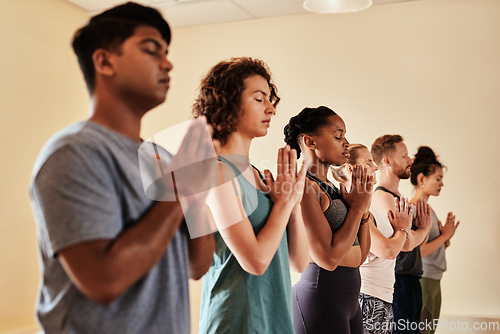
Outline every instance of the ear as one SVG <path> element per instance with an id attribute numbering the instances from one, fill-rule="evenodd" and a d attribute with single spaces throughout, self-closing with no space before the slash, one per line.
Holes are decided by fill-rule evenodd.
<path id="1" fill-rule="evenodd" d="M 303 138 L 304 138 L 304 142 L 305 146 L 312 150 L 314 150 L 316 149 L 316 145 L 313 139 L 313 138 L 308 135 L 304 135 Z"/>
<path id="2" fill-rule="evenodd" d="M 417 185 L 422 186 L 423 184 L 424 177 L 425 177 L 423 173 L 419 173 L 417 176 Z"/>
<path id="3" fill-rule="evenodd" d="M 390 158 L 387 156 L 383 156 L 381 163 L 381 165 L 385 165 L 388 166 L 392 165 L 390 163 Z"/>
<path id="4" fill-rule="evenodd" d="M 116 73 L 114 65 L 114 59 L 117 54 L 104 49 L 100 48 L 95 50 L 92 56 L 92 58 L 96 74 L 99 74 L 103 76 L 114 76 Z"/>
<path id="5" fill-rule="evenodd" d="M 345 166 L 348 172 L 352 174 L 353 170 L 353 166 L 349 164 L 346 164 Z"/>

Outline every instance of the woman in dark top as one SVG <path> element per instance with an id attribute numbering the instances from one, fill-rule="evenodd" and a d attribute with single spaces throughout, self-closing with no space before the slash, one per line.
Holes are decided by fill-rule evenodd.
<path id="1" fill-rule="evenodd" d="M 347 191 L 344 185 L 340 184 L 340 190 L 326 179 L 330 167 L 344 165 L 349 155 L 347 148 L 349 144 L 345 136 L 346 128 L 342 118 L 329 108 L 322 106 L 316 108 L 305 108 L 296 116 L 292 117 L 285 129 L 285 142 L 311 162 L 307 173 L 308 179 L 301 204 L 302 213 L 309 246 L 310 264 L 297 284 L 293 287 L 294 327 L 296 333 L 363 333 L 362 316 L 358 302 L 360 286 L 359 266 L 363 263 L 370 248 L 370 240 L 368 223 L 372 218 L 368 211 L 371 200 L 373 178 L 367 171 L 366 167 L 356 166 L 352 176 L 352 189 Z"/>

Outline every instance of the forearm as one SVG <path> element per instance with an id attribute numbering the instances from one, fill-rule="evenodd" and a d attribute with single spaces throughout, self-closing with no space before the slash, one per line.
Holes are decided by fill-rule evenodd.
<path id="1" fill-rule="evenodd" d="M 367 221 L 367 222 L 360 226 L 358 234 L 358 238 L 361 250 L 361 260 L 360 265 L 363 264 L 370 250 L 371 244 L 370 228 L 369 226 L 370 222 Z"/>
<path id="2" fill-rule="evenodd" d="M 264 273 L 275 254 L 284 235 L 287 224 L 293 208 L 289 203 L 275 203 L 266 223 L 259 233 L 255 236 L 256 243 L 251 254 L 248 255 L 252 257 L 252 262 L 257 263 L 257 273 Z"/>
<path id="3" fill-rule="evenodd" d="M 410 251 L 414 249 L 416 247 L 422 244 L 426 238 L 428 233 L 429 233 L 429 230 L 420 228 L 420 229 L 410 231 L 408 239 L 403 247 L 403 251 Z"/>
<path id="4" fill-rule="evenodd" d="M 309 260 L 309 254 L 307 242 L 307 238 L 301 212 L 300 205 L 296 205 L 292 211 L 286 230 L 287 231 L 288 249 L 291 269 L 299 273 L 303 272 L 307 267 Z"/>
<path id="5" fill-rule="evenodd" d="M 441 247 L 447 241 L 443 235 L 440 235 L 440 236 L 433 240 L 425 243 L 420 246 L 421 256 L 424 257 L 429 255 L 433 253 Z"/>
<path id="6" fill-rule="evenodd" d="M 61 262 L 77 287 L 92 300 L 104 304 L 111 303 L 151 270 L 161 259 L 178 229 L 183 217 L 182 209 L 178 202 L 157 202 L 141 220 L 126 230 L 116 238 L 112 240 L 101 240 L 77 245 L 60 252 Z"/>
<path id="7" fill-rule="evenodd" d="M 190 276 L 191 279 L 197 280 L 203 277 L 210 267 L 213 261 L 213 256 L 215 249 L 215 239 L 212 233 L 204 236 L 193 239 L 189 238 L 188 242 L 189 248 Z"/>
<path id="8" fill-rule="evenodd" d="M 321 247 L 321 250 L 316 252 L 315 256 L 312 257 L 318 265 L 328 270 L 334 270 L 339 264 L 352 247 L 355 239 L 359 230 L 359 225 L 363 213 L 355 210 L 349 210 L 345 220 L 341 228 L 332 235 L 331 241 L 327 244 L 323 241 L 320 245 L 316 245 L 316 248 Z M 325 240 L 327 236 L 323 236 L 322 239 Z"/>

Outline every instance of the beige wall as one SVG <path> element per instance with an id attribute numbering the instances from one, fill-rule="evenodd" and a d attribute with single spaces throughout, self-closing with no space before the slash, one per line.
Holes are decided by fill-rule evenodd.
<path id="1" fill-rule="evenodd" d="M 448 167 L 444 190 L 439 198 L 432 198 L 431 203 L 442 219 L 452 209 L 462 222 L 447 253 L 449 269 L 443 280 L 443 315 L 500 317 L 500 257 L 496 244 L 500 231 L 498 215 L 495 209 L 500 178 L 494 171 L 500 163 L 497 153 L 500 145 L 494 131 L 498 121 L 500 76 L 500 0 L 423 0 L 399 4 L 375 6 L 363 12 L 346 15 L 303 15 L 179 29 L 174 30 L 171 54 L 174 68 L 168 102 L 146 117 L 144 138 L 188 118 L 190 105 L 201 77 L 217 61 L 233 56 L 252 56 L 264 59 L 272 69 L 282 99 L 267 138 L 255 140 L 251 154 L 252 163 L 260 167 L 273 168 L 276 150 L 283 143 L 282 130 L 288 119 L 306 106 L 328 105 L 346 120 L 348 140 L 370 145 L 374 138 L 385 133 L 399 133 L 403 135 L 411 153 L 424 144 L 433 147 Z M 0 166 L 2 190 L 0 194 L 0 332 L 33 325 L 33 311 L 38 279 L 35 227 L 30 209 L 27 190 L 30 172 L 38 151 L 50 135 L 67 124 L 85 117 L 88 107 L 86 91 L 69 43 L 73 31 L 86 20 L 86 13 L 62 0 L 2 0 L 3 9 L 0 13 L 2 60 L 0 68 L 1 131 L 3 162 Z M 196 328 L 200 284 L 195 282 L 192 286 L 193 322 Z M 411 188 L 406 181 L 402 186 L 403 192 L 411 196 Z"/>

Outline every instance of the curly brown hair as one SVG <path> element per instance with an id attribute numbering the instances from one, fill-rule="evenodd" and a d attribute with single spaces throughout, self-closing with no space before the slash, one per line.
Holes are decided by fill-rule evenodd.
<path id="1" fill-rule="evenodd" d="M 245 88 L 245 80 L 251 76 L 258 75 L 264 78 L 268 83 L 270 90 L 270 100 L 275 108 L 280 100 L 277 94 L 277 88 L 271 81 L 271 73 L 267 65 L 261 60 L 248 57 L 238 57 L 223 61 L 215 65 L 202 80 L 200 85 L 199 94 L 192 107 L 192 113 L 194 117 L 205 116 L 208 124 L 211 124 L 214 128 L 214 139 L 218 139 L 223 146 L 226 142 L 228 137 L 231 133 L 236 131 L 236 125 L 238 120 L 241 115 L 241 102 L 242 94 Z"/>

